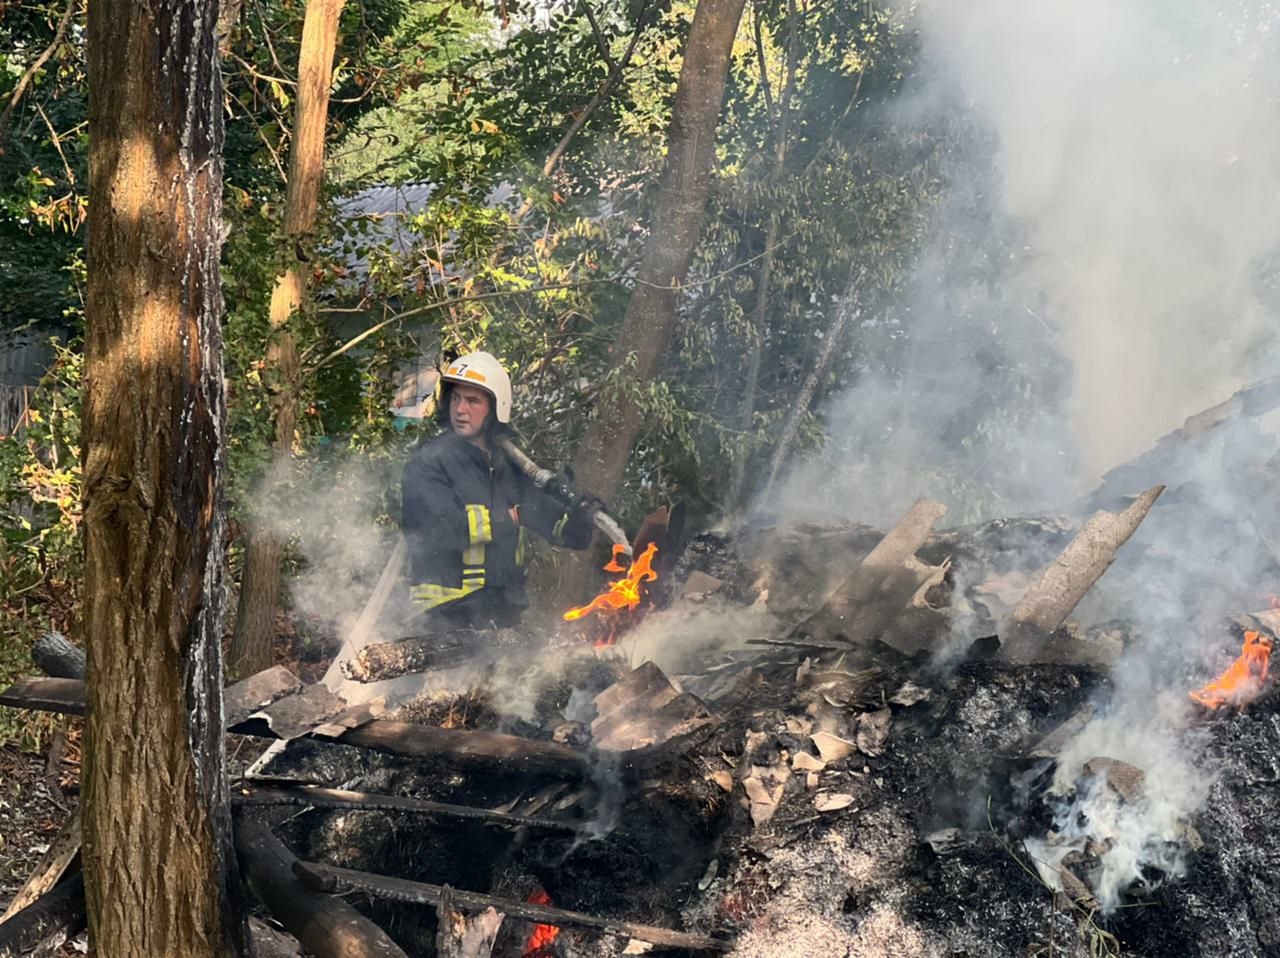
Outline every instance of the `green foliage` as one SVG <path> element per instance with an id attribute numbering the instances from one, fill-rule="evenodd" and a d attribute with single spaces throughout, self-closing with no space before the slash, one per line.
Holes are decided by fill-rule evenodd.
<path id="1" fill-rule="evenodd" d="M 37 389 L 22 432 L 0 439 L 0 597 L 0 684 L 6 684 L 18 675 L 32 673 L 28 649 L 41 630 L 54 627 L 71 636 L 77 636 L 83 567 L 83 545 L 81 533 L 80 416 L 82 357 L 77 349 L 55 343 L 56 361 Z M 57 721 L 46 715 L 0 709 L 0 742 L 15 741 L 33 748 L 59 726 Z"/>

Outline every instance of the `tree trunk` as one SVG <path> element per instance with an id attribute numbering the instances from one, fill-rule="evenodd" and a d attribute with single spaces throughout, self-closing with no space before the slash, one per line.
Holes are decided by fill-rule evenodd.
<path id="1" fill-rule="evenodd" d="M 732 47 L 746 0 L 699 0 L 683 53 L 683 62 L 673 103 L 667 153 L 644 255 L 614 349 L 616 365 L 634 363 L 625 375 L 636 385 L 653 380 L 672 336 L 679 294 L 701 232 L 711 180 L 716 134 Z M 642 422 L 637 406 L 616 392 L 603 398 L 573 464 L 580 486 L 608 500 L 616 494 Z M 563 594 L 571 597 L 584 587 L 590 567 L 588 554 L 578 554 L 565 561 L 561 582 Z"/>
<path id="2" fill-rule="evenodd" d="M 287 321 L 302 307 L 307 290 L 306 267 L 309 241 L 315 222 L 324 169 L 324 150 L 330 88 L 340 15 L 345 0 L 307 0 L 299 59 L 297 97 L 283 227 L 285 238 L 292 243 L 296 264 L 276 279 L 270 305 L 270 319 L 275 339 L 267 357 L 280 385 L 276 398 L 273 464 L 267 483 L 268 489 L 287 485 L 292 473 L 292 446 L 297 421 L 298 351 Z M 273 644 L 278 610 L 284 542 L 268 524 L 256 519 L 246 549 L 236 628 L 230 656 L 233 672 L 240 677 L 269 668 L 274 662 Z"/>
<path id="3" fill-rule="evenodd" d="M 216 5 L 177 0 L 94 0 L 88 14 L 90 166 L 83 474 L 86 555 L 87 717 L 83 781 L 84 872 L 90 934 L 99 957 L 181 955 L 196 958 L 244 953 L 245 932 L 232 853 L 222 725 L 222 438 L 225 416 L 219 319 L 222 309 L 219 269 L 222 172 L 222 96 L 215 38 Z"/>

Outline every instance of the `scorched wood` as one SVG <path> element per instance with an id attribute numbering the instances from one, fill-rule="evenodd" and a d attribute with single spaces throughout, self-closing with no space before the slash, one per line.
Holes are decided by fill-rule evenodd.
<path id="1" fill-rule="evenodd" d="M 720 953 L 728 950 L 728 943 L 718 939 L 642 924 L 604 918 L 542 905 L 450 889 L 454 907 L 477 911 L 492 907 L 510 916 L 545 924 L 592 928 L 637 939 L 666 947 L 687 949 L 691 951 Z M 299 862 L 296 871 L 314 887 L 337 892 L 345 886 L 361 890 L 373 896 L 412 904 L 438 905 L 443 891 L 442 886 L 410 881 L 311 862 Z"/>
<path id="2" fill-rule="evenodd" d="M 396 641 L 370 644 L 360 649 L 348 660 L 342 663 L 342 672 L 348 678 L 365 684 L 433 669 L 453 666 L 470 658 L 480 649 L 484 648 L 483 639 L 476 633 L 470 630 L 413 637 Z"/>
<path id="3" fill-rule="evenodd" d="M 468 917 L 453 907 L 453 889 L 446 885 L 442 887 L 440 899 L 437 906 L 438 926 L 436 945 L 436 958 L 489 958 L 504 917 L 491 907 L 475 915 Z"/>
<path id="4" fill-rule="evenodd" d="M 288 787 L 256 785 L 235 790 L 233 805 L 240 807 L 262 807 L 286 805 L 404 812 L 433 816 L 473 819 L 515 827 L 533 827 L 550 831 L 578 833 L 586 830 L 576 823 L 537 818 L 486 809 L 454 805 L 399 796 L 383 795 L 313 786 L 298 786 Z"/>
<path id="5" fill-rule="evenodd" d="M 86 657 L 84 651 L 70 642 L 59 632 L 51 631 L 42 634 L 32 645 L 31 656 L 34 664 L 48 675 L 55 677 L 81 679 L 85 678 L 85 665 Z"/>
<path id="6" fill-rule="evenodd" d="M 7 919 L 0 926 L 0 958 L 31 958 L 50 955 L 69 938 L 79 933 L 86 925 L 86 911 L 82 876 L 77 872 L 31 904 Z"/>
<path id="7" fill-rule="evenodd" d="M 1116 551 L 1127 542 L 1145 518 L 1165 487 L 1161 485 L 1146 490 L 1119 514 L 1101 510 L 1089 519 L 1056 560 L 1043 570 L 1038 580 L 1026 592 L 1000 630 L 1002 656 L 1012 662 L 1025 664 L 1034 661 L 1048 637 L 1061 626 L 1090 588 L 1114 562 Z"/>
<path id="8" fill-rule="evenodd" d="M 496 766 L 529 774 L 543 774 L 572 779 L 588 778 L 592 769 L 592 760 L 588 753 L 560 744 L 489 732 L 440 728 L 386 720 L 374 720 L 334 736 L 317 736 L 324 740 L 415 758 L 433 757 L 464 764 Z M 70 679 L 22 678 L 0 695 L 0 705 L 81 715 L 85 712 L 83 682 Z M 251 721 L 227 730 L 265 737 L 276 737 L 260 723 Z"/>
<path id="9" fill-rule="evenodd" d="M 242 871 L 250 886 L 271 912 L 314 958 L 407 958 L 402 949 L 381 929 L 340 898 L 315 894 L 294 877 L 293 866 L 297 859 L 261 819 L 240 814 L 235 821 L 234 840 Z"/>
<path id="10" fill-rule="evenodd" d="M 63 826 L 19 891 L 10 902 L 0 921 L 5 922 L 51 890 L 75 861 L 77 869 L 82 839 L 80 815 L 77 809 Z"/>

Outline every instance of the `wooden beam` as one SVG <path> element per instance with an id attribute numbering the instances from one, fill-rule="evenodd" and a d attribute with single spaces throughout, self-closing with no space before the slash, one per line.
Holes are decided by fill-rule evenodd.
<path id="1" fill-rule="evenodd" d="M 80 679 L 40 677 L 19 678 L 10 687 L 0 694 L 0 705 L 23 709 L 29 709 L 71 715 L 84 715 L 86 710 L 84 681 Z"/>
<path id="2" fill-rule="evenodd" d="M 451 889 L 453 907 L 474 911 L 492 907 L 509 916 L 550 925 L 584 927 L 627 936 L 662 946 L 700 952 L 722 953 L 729 950 L 730 944 L 723 940 L 642 924 L 598 917 L 582 913 L 482 894 Z M 372 896 L 414 904 L 438 905 L 444 889 L 440 886 L 388 877 L 310 862 L 300 862 L 295 870 L 304 881 L 317 890 L 337 892 L 346 887 L 359 889 Z"/>
<path id="3" fill-rule="evenodd" d="M 453 907 L 453 888 L 442 886 L 441 896 L 437 906 L 438 927 L 436 941 L 436 958 L 490 958 L 497 935 L 504 917 L 491 907 L 469 917 Z"/>
<path id="4" fill-rule="evenodd" d="M 389 811 L 475 820 L 515 827 L 531 827 L 552 831 L 583 833 L 588 830 L 578 823 L 531 817 L 480 808 L 447 804 L 399 796 L 382 795 L 314 786 L 264 786 L 256 785 L 235 789 L 232 796 L 233 805 L 239 807 L 260 807 L 285 805 Z"/>
<path id="5" fill-rule="evenodd" d="M 363 747 L 387 753 L 416 758 L 436 758 L 464 765 L 477 765 L 525 774 L 546 775 L 573 780 L 589 779 L 597 763 L 593 753 L 556 743 L 491 732 L 457 729 L 444 729 L 410 723 L 377 719 L 335 735 L 312 733 L 313 739 Z M 72 679 L 28 678 L 19 680 L 0 695 L 0 705 L 76 714 L 84 714 L 84 683 Z M 651 770 L 672 759 L 668 749 L 661 746 L 626 753 L 617 771 L 632 776 Z M 277 736 L 261 722 L 251 720 L 230 728 L 229 732 L 271 738 Z"/>
<path id="6" fill-rule="evenodd" d="M 336 737 L 333 741 L 411 757 L 432 757 L 445 758 L 464 764 L 494 765 L 526 774 L 546 774 L 577 779 L 590 776 L 592 765 L 590 753 L 552 742 L 532 740 L 500 733 L 440 728 L 403 722 L 375 720 Z"/>
<path id="7" fill-rule="evenodd" d="M 293 866 L 298 860 L 275 835 L 265 821 L 253 816 L 237 815 L 234 829 L 234 842 L 243 875 L 251 888 L 271 912 L 314 958 L 407 958 L 404 951 L 380 928 L 342 899 L 313 893 L 294 876 Z"/>
<path id="8" fill-rule="evenodd" d="M 1145 518 L 1165 487 L 1159 484 L 1138 495 L 1129 506 L 1119 513 L 1099 511 L 1090 518 L 1058 557 L 1043 570 L 1038 580 L 1027 591 L 999 630 L 1002 656 L 1012 662 L 1025 663 L 1034 661 L 1048 637 L 1061 626 L 1090 588 L 1114 562 L 1116 551 L 1127 542 Z"/>

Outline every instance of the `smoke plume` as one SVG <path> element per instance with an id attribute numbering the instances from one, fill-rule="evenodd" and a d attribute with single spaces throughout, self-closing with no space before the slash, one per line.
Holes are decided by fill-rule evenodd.
<path id="1" fill-rule="evenodd" d="M 812 503 L 815 480 L 830 493 L 824 508 L 844 508 L 863 520 L 894 514 L 918 494 L 939 494 L 953 506 L 952 520 L 1041 508 L 1092 486 L 1103 472 L 1137 453 L 1190 416 L 1275 368 L 1274 267 L 1280 223 L 1280 123 L 1275 112 L 1280 83 L 1276 7 L 1260 0 L 1210 5 L 1193 0 L 929 2 L 912 6 L 922 39 L 921 66 L 910 83 L 901 123 L 974 122 L 991 136 L 990 152 L 978 136 L 961 145 L 964 162 L 950 173 L 950 195 L 904 299 L 855 332 L 861 352 L 849 388 L 826 409 L 831 439 L 821 459 L 798 473 L 783 504 Z"/>

